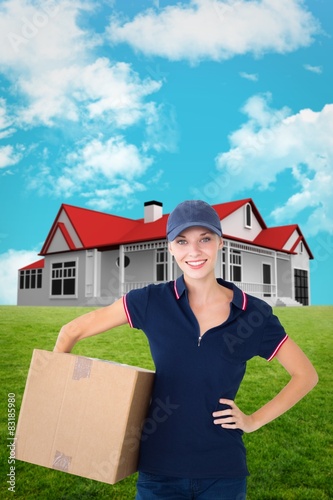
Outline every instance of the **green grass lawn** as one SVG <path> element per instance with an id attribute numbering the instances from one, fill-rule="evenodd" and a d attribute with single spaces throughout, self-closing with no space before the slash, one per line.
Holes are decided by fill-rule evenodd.
<path id="1" fill-rule="evenodd" d="M 314 364 L 319 374 L 319 385 L 296 406 L 287 413 L 255 433 L 244 436 L 248 452 L 248 463 L 251 474 L 248 481 L 248 500 L 328 500 L 333 498 L 332 455 L 333 434 L 332 401 L 333 376 L 332 363 L 333 341 L 333 306 L 298 308 L 280 308 L 274 309 L 290 336 L 301 346 Z M 88 311 L 86 308 L 30 307 L 0 306 L 1 388 L 1 419 L 0 436 L 1 483 L 0 498 L 10 498 L 24 500 L 66 500 L 105 499 L 130 500 L 134 498 L 136 474 L 112 486 L 23 462 L 16 461 L 15 493 L 8 491 L 7 476 L 9 470 L 7 440 L 7 393 L 16 393 L 16 418 L 19 411 L 33 348 L 52 350 L 60 327 L 73 318 Z M 139 331 L 124 326 L 96 337 L 85 340 L 75 346 L 74 353 L 153 369 L 146 337 Z M 259 358 L 249 361 L 246 375 L 236 400 L 243 411 L 250 413 L 274 396 L 287 380 L 287 375 L 276 360 L 269 363 Z"/>

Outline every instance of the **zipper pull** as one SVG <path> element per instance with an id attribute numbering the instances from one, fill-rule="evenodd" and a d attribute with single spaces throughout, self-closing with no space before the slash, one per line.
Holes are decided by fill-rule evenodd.
<path id="1" fill-rule="evenodd" d="M 199 336 L 198 339 L 198 347 L 200 347 L 200 343 L 201 343 L 202 336 Z"/>

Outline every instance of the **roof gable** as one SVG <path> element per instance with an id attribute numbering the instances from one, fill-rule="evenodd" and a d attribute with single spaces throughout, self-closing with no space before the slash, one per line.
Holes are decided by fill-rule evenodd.
<path id="1" fill-rule="evenodd" d="M 58 222 L 55 227 L 52 237 L 48 242 L 46 248 L 46 253 L 50 253 L 63 252 L 77 249 L 64 223 Z"/>
<path id="2" fill-rule="evenodd" d="M 300 241 L 303 241 L 308 253 L 310 258 L 313 259 L 313 255 L 304 238 L 300 229 L 297 224 L 292 224 L 294 225 L 279 226 L 265 229 L 258 235 L 254 241 L 254 244 L 275 250 L 290 253 L 294 253 L 296 247 Z"/>
<path id="3" fill-rule="evenodd" d="M 235 212 L 240 208 L 248 204 L 251 204 L 252 211 L 258 221 L 260 225 L 263 229 L 267 227 L 256 206 L 251 198 L 245 198 L 247 199 L 238 200 L 216 205 L 213 205 L 213 207 L 217 212 L 219 216 L 221 221 L 230 215 Z"/>
<path id="4" fill-rule="evenodd" d="M 61 251 L 76 250 L 114 245 L 122 241 L 122 238 L 129 230 L 137 225 L 137 221 L 74 206 L 63 204 L 60 209 L 40 253 L 42 255 Z"/>
<path id="5" fill-rule="evenodd" d="M 232 202 L 215 207 L 220 214 L 220 217 L 223 217 L 222 222 L 222 229 L 225 237 L 253 242 L 263 229 L 266 229 L 266 225 L 251 198 L 248 199 L 240 200 L 236 202 Z M 246 210 L 250 206 L 250 213 Z"/>

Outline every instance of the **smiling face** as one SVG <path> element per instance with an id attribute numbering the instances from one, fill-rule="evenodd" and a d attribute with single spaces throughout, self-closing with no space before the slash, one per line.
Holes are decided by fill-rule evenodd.
<path id="1" fill-rule="evenodd" d="M 178 265 L 185 275 L 191 278 L 201 279 L 211 274 L 214 274 L 216 261 L 218 252 L 223 246 L 222 238 L 215 233 L 203 227 L 192 227 L 185 230 L 180 234 L 173 241 L 169 243 L 169 251 L 174 257 Z"/>

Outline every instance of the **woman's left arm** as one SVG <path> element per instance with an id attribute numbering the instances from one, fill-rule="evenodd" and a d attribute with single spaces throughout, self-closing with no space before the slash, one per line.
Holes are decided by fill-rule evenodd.
<path id="1" fill-rule="evenodd" d="M 213 412 L 214 424 L 220 424 L 223 428 L 236 429 L 241 429 L 247 433 L 252 432 L 256 430 L 275 419 L 287 411 L 306 395 L 318 382 L 318 376 L 316 371 L 311 362 L 297 344 L 292 339 L 288 338 L 281 347 L 275 356 L 281 364 L 291 376 L 290 380 L 282 390 L 270 401 L 251 415 L 245 415 L 232 400 L 224 399 L 219 400 L 221 403 L 229 405 L 231 409 Z"/>

